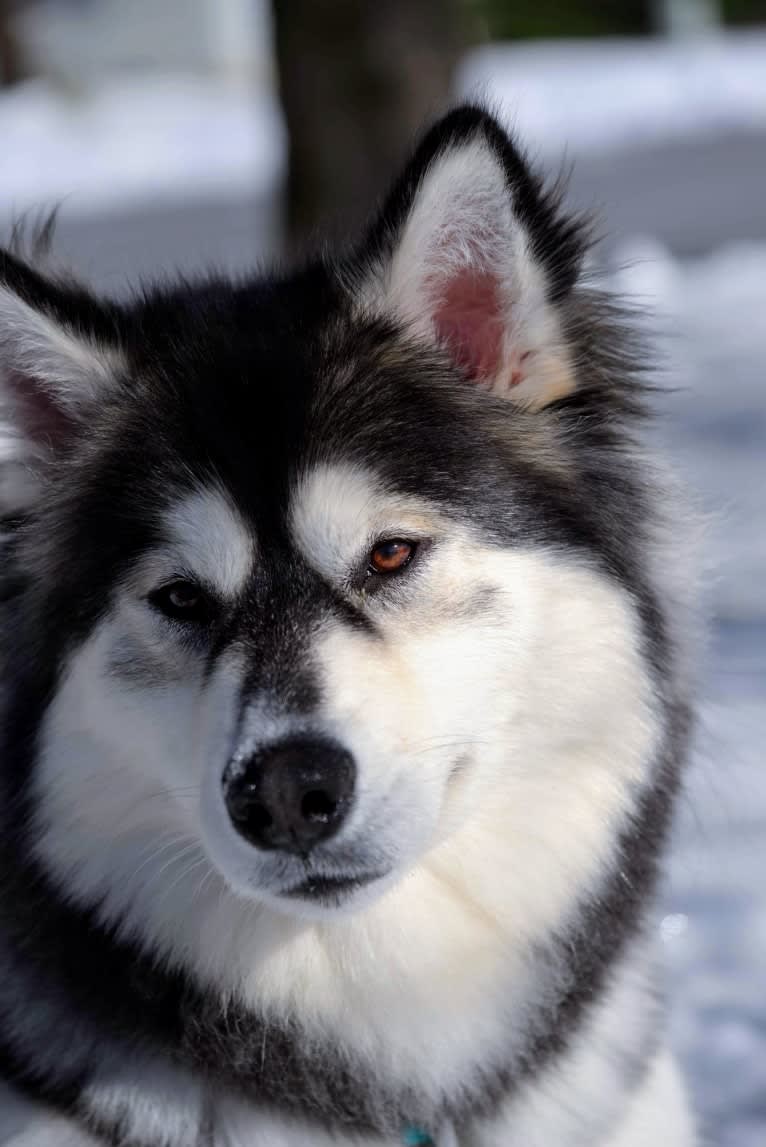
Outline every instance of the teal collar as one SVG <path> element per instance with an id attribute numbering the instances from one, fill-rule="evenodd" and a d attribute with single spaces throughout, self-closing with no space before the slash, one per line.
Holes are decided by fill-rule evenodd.
<path id="1" fill-rule="evenodd" d="M 402 1144 L 406 1147 L 435 1147 L 434 1142 L 430 1135 L 418 1128 L 414 1127 L 406 1127 L 402 1134 Z"/>

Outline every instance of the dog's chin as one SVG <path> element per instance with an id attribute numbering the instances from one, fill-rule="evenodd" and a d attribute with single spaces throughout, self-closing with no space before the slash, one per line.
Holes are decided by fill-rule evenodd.
<path id="1" fill-rule="evenodd" d="M 410 866 L 404 857 L 383 856 L 379 847 L 375 852 L 349 845 L 321 850 L 321 854 L 302 859 L 297 856 L 251 849 L 231 830 L 222 817 L 210 816 L 202 824 L 201 841 L 210 862 L 230 891 L 243 900 L 266 907 L 293 918 L 320 920 L 362 912 L 391 889 L 406 873 Z"/>
<path id="2" fill-rule="evenodd" d="M 209 859 L 227 887 L 240 899 L 264 906 L 290 917 L 319 920 L 360 912 L 385 894 L 401 877 L 401 871 L 395 867 L 357 863 L 334 864 L 312 865 L 310 861 L 304 862 L 295 857 L 245 857 L 238 848 L 234 849 L 206 848 Z"/>
<path id="3" fill-rule="evenodd" d="M 263 905 L 282 915 L 305 920 L 327 920 L 331 918 L 352 915 L 363 911 L 380 898 L 397 882 L 399 877 L 396 872 L 383 870 L 337 873 L 319 873 L 305 869 L 283 879 L 263 881 L 240 872 L 236 875 L 222 873 L 227 884 L 236 895 L 250 902 Z"/>
<path id="4" fill-rule="evenodd" d="M 371 872 L 324 875 L 307 873 L 303 878 L 280 889 L 256 894 L 281 914 L 308 920 L 325 920 L 329 918 L 356 914 L 365 910 L 388 891 L 397 880 L 396 873 L 377 871 Z"/>

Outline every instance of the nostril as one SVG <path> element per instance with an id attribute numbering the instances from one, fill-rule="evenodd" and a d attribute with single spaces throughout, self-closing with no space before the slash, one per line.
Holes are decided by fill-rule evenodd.
<path id="1" fill-rule="evenodd" d="M 246 784 L 238 792 L 230 793 L 227 801 L 231 817 L 237 822 L 250 825 L 255 829 L 259 831 L 270 828 L 273 824 L 273 818 L 269 810 L 263 802 L 256 799 L 257 787 L 252 784 Z"/>
<path id="2" fill-rule="evenodd" d="M 301 814 L 304 820 L 310 821 L 327 822 L 336 812 L 338 803 L 328 792 L 320 790 L 311 790 L 304 795 L 301 801 Z"/>
<path id="3" fill-rule="evenodd" d="M 351 808 L 356 774 L 354 759 L 343 747 L 328 739 L 296 736 L 264 747 L 245 762 L 239 762 L 234 778 L 224 779 L 225 802 L 232 823 L 240 835 L 251 844 L 264 849 L 280 849 L 305 855 L 314 846 L 328 839 L 339 830 Z"/>
<path id="4" fill-rule="evenodd" d="M 274 824 L 274 818 L 264 804 L 255 804 L 250 806 L 243 820 L 246 820 L 253 830 L 257 832 L 262 832 L 271 828 Z"/>

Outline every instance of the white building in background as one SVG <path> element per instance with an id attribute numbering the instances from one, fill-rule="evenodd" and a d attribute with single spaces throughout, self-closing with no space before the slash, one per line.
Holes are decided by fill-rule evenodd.
<path id="1" fill-rule="evenodd" d="M 269 86 L 272 82 L 272 65 L 270 11 L 266 0 L 32 0 L 22 6 L 19 16 L 21 39 L 35 69 L 67 80 L 89 82 L 122 70 L 188 72 L 202 73 L 227 80 Z"/>

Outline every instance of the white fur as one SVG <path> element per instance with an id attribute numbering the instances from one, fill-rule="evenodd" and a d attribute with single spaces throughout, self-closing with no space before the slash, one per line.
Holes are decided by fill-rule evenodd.
<path id="1" fill-rule="evenodd" d="M 354 751 L 359 769 L 359 799 L 337 845 L 367 847 L 391 871 L 376 900 L 355 914 L 325 912 L 320 920 L 306 919 L 274 891 L 279 860 L 245 846 L 225 819 L 220 792 L 240 668 L 226 660 L 204 691 L 198 665 L 182 663 L 161 688 L 124 685 L 105 669 L 116 645 L 135 635 L 140 604 L 125 599 L 75 656 L 44 725 L 44 751 L 36 779 L 40 814 L 39 851 L 47 865 L 87 902 L 102 898 L 103 916 L 225 992 L 238 994 L 276 1020 L 294 1010 L 305 1024 L 405 1085 L 413 1079 L 433 1099 L 469 1081 L 477 1065 L 502 1054 L 539 987 L 526 956 L 532 944 L 566 921 L 574 890 L 595 889 L 642 782 L 655 735 L 651 689 L 639 650 L 636 621 L 627 598 L 613 583 L 577 560 L 537 551 L 491 549 L 420 501 L 381 501 L 374 482 L 360 472 L 321 470 L 303 481 L 291 519 L 306 556 L 343 587 L 347 560 L 361 552 L 382 523 L 404 533 L 416 522 L 438 539 L 430 558 L 395 600 L 381 593 L 367 603 L 384 635 L 383 643 L 327 620 L 317 632 L 313 653 L 323 670 L 321 724 Z M 480 585 L 495 594 L 485 613 L 461 617 L 461 609 Z"/>
<path id="2" fill-rule="evenodd" d="M 633 1097 L 623 1121 L 605 1147 L 644 1147 L 660 1144 L 670 1147 L 694 1147 L 697 1139 L 693 1120 L 677 1066 L 668 1050 L 663 1048 L 651 1064 L 644 1083 Z"/>
<path id="3" fill-rule="evenodd" d="M 620 1086 L 611 1094 L 606 1090 L 615 1080 L 604 1064 L 596 1072 L 588 1062 L 566 1062 L 552 1072 L 560 1077 L 551 1090 L 543 1079 L 530 1106 L 537 1108 L 541 1123 L 524 1125 L 522 1135 L 513 1112 L 508 1121 L 501 1116 L 475 1128 L 459 1139 L 448 1126 L 436 1136 L 437 1147 L 651 1147 L 693 1147 L 696 1142 L 693 1124 L 675 1063 L 663 1047 L 651 1062 L 644 1081 L 628 1102 L 625 1112 L 606 1137 L 593 1138 L 588 1129 L 595 1113 L 613 1121 L 616 1105 L 625 1098 Z M 329 1135 L 293 1120 L 258 1112 L 239 1100 L 228 1098 L 216 1102 L 213 1147 L 325 1147 L 395 1147 L 395 1142 L 374 1137 Z M 44 1113 L 30 1105 L 25 1113 L 24 1126 L 3 1142 L 4 1147 L 95 1147 L 95 1140 L 60 1117 Z M 164 1097 L 171 1110 L 152 1108 L 154 1087 L 147 1094 L 141 1096 L 131 1116 L 130 1131 L 138 1136 L 142 1131 L 163 1134 L 179 1130 L 180 1113 L 173 1119 L 177 1101 L 188 1102 L 192 1111 L 196 1110 L 200 1101 L 182 1092 Z M 90 1096 L 94 1110 L 106 1115 L 119 1089 L 114 1083 L 104 1091 L 94 1087 Z M 121 1099 L 136 1099 L 129 1086 Z M 188 1141 L 192 1145 L 195 1127 L 190 1126 Z"/>
<path id="4" fill-rule="evenodd" d="M 234 598 L 244 586 L 252 571 L 254 559 L 254 537 L 231 500 L 222 488 L 208 486 L 198 489 L 175 506 L 165 515 L 165 525 L 171 545 L 168 550 L 158 555 L 162 560 L 176 563 L 179 569 L 188 571 L 205 585 L 214 588 L 224 598 Z"/>
<path id="5" fill-rule="evenodd" d="M 64 1118 L 48 1114 L 35 1114 L 24 1129 L 3 1142 L 3 1147 L 98 1147 L 97 1141 Z"/>
<path id="6" fill-rule="evenodd" d="M 323 1132 L 298 1121 L 261 1113 L 254 1115 L 252 1108 L 241 1102 L 226 1099 L 219 1106 L 217 1130 L 214 1147 L 336 1147 L 340 1144 L 344 1147 L 399 1147 L 401 1140 L 358 1134 L 340 1135 L 336 1132 L 331 1133 Z M 452 1128 L 448 1126 L 440 1130 L 436 1136 L 437 1147 L 458 1147 L 458 1141 Z"/>
<path id="7" fill-rule="evenodd" d="M 648 942 L 638 940 L 611 972 L 607 987 L 564 1055 L 555 1058 L 512 1094 L 500 1112 L 492 1120 L 479 1122 L 467 1135 L 465 1147 L 549 1147 L 560 1144 L 573 1147 L 611 1144 L 614 1128 L 621 1123 L 630 1104 L 635 1083 L 630 1074 L 630 1064 L 626 1062 L 625 1032 L 631 1032 L 635 1049 L 654 1037 L 660 1021 L 653 982 L 653 961 Z M 676 1147 L 676 1140 L 670 1137 L 666 1143 Z"/>
<path id="8" fill-rule="evenodd" d="M 256 1113 L 251 1106 L 232 1097 L 217 1100 L 212 1140 L 204 1139 L 205 1147 L 338 1147 L 397 1147 L 400 1141 L 356 1134 L 339 1136 L 335 1133 L 326 1133 L 299 1121 L 261 1111 Z M 67 1120 L 30 1105 L 23 1128 L 12 1133 L 10 1138 L 0 1140 L 1 1147 L 97 1147 L 97 1141 Z M 128 1112 L 120 1106 L 116 1108 L 129 1116 L 128 1130 L 137 1137 L 143 1132 L 159 1134 L 158 1143 L 166 1143 L 168 1135 L 179 1130 L 180 1125 L 173 1109 L 165 1114 L 161 1108 L 152 1109 L 153 1096 L 139 1096 L 127 1085 L 120 1099 L 128 1103 L 137 1101 L 137 1110 Z M 89 1097 L 95 1113 L 109 1114 L 109 1091 L 113 1099 L 119 1087 L 112 1086 L 103 1092 L 106 1105 L 102 1105 L 102 1092 L 94 1087 Z M 438 1147 L 458 1147 L 450 1128 L 438 1137 Z M 191 1147 L 197 1143 L 198 1127 L 190 1126 L 182 1143 Z M 180 1093 L 175 1099 L 182 1100 L 188 1097 Z"/>
<path id="9" fill-rule="evenodd" d="M 266 1113 L 254 1114 L 253 1109 L 245 1103 L 231 1098 L 223 1101 L 219 1106 L 215 1142 L 215 1147 L 310 1147 L 333 1147 L 340 1143 L 344 1147 L 391 1147 L 391 1141 L 370 1136 L 358 1135 L 340 1136 L 336 1133 L 328 1133 L 300 1122 L 283 1116 Z"/>
<path id="10" fill-rule="evenodd" d="M 530 1091 L 525 1110 L 519 1112 L 513 1102 L 509 1103 L 507 1113 L 470 1131 L 459 1147 L 655 1147 L 692 1147 L 697 1142 L 688 1104 L 677 1068 L 667 1048 L 662 1047 L 650 1062 L 645 1078 L 632 1094 L 626 1096 L 619 1077 L 619 1064 L 597 1059 L 594 1048 L 586 1049 L 581 1056 L 571 1055 L 561 1063 L 547 1070 Z M 604 1134 L 594 1131 L 600 1125 L 610 1127 Z M 619 1011 L 610 1023 L 617 1025 L 622 1015 Z"/>
<path id="11" fill-rule="evenodd" d="M 515 215 L 504 172 L 486 142 L 475 139 L 439 157 L 426 174 L 389 263 L 376 267 L 361 289 L 362 308 L 394 315 L 417 337 L 435 341 L 434 316 L 440 300 L 453 277 L 468 268 L 483 272 L 497 282 L 502 302 L 503 348 L 496 376 L 485 381 L 490 389 L 533 409 L 573 389 L 572 366 L 555 309 L 547 301 L 547 279 L 531 252 L 529 236 Z M 523 377 L 517 384 L 510 381 L 515 371 Z"/>
<path id="12" fill-rule="evenodd" d="M 160 1062 L 143 1062 L 137 1054 L 129 1068 L 115 1072 L 107 1069 L 83 1091 L 80 1101 L 92 1120 L 119 1124 L 124 1138 L 140 1143 L 150 1143 L 154 1147 L 173 1147 L 180 1143 L 192 1145 L 197 1143 L 203 1120 L 204 1096 L 197 1080 Z"/>

